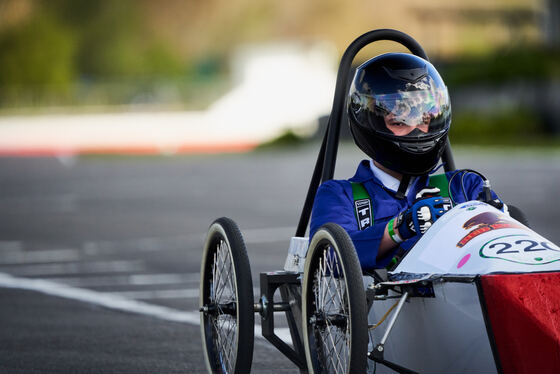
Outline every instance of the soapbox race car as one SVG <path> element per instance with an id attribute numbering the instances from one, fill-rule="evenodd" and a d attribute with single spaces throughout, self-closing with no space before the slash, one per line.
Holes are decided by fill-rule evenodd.
<path id="1" fill-rule="evenodd" d="M 499 210 L 486 198 L 456 205 L 436 222 L 388 273 L 384 268 L 368 274 L 362 271 L 352 242 L 345 230 L 331 222 L 320 228 L 311 239 L 305 237 L 314 198 L 320 183 L 333 178 L 340 131 L 352 61 L 363 47 L 380 39 L 401 43 L 414 54 L 428 59 L 421 46 L 409 36 L 398 31 L 385 29 L 371 31 L 357 38 L 344 53 L 339 68 L 333 106 L 295 236 L 291 240 L 284 270 L 260 274 L 260 295 L 255 301 L 249 262 L 241 232 L 230 218 L 218 218 L 210 227 L 204 247 L 201 269 L 200 296 L 201 333 L 206 366 L 209 373 L 250 373 L 252 363 L 255 313 L 261 316 L 262 335 L 295 364 L 301 373 L 364 373 L 368 372 L 431 373 L 560 373 L 560 248 L 532 230 L 516 208 Z M 285 313 L 291 337 L 291 345 L 275 333 L 275 313 Z M 446 171 L 456 170 L 448 141 L 442 160 Z M 274 297 L 279 290 L 281 301 Z"/>

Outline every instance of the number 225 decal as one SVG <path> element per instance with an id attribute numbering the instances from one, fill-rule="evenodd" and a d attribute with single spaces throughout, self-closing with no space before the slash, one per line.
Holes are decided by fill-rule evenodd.
<path id="1" fill-rule="evenodd" d="M 552 243 L 542 240 L 542 238 L 537 238 L 526 235 L 509 235 L 494 239 L 484 244 L 480 251 L 480 256 L 484 258 L 495 258 L 513 262 L 531 265 L 537 265 L 546 264 L 560 260 L 560 248 Z"/>

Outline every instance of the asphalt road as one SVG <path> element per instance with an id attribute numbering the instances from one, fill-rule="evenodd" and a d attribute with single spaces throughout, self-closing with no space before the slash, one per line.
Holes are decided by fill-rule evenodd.
<path id="1" fill-rule="evenodd" d="M 216 217 L 229 216 L 239 224 L 246 240 L 256 289 L 259 272 L 282 269 L 290 236 L 294 234 L 314 163 L 318 146 L 310 146 L 302 149 L 234 155 L 163 157 L 0 158 L 0 373 L 57 372 L 201 373 L 205 371 L 197 317 L 199 271 L 202 243 L 208 226 Z M 513 203 L 525 211 L 534 230 L 556 243 L 560 243 L 559 218 L 560 153 L 494 152 L 472 149 L 455 151 L 457 166 L 477 169 L 490 178 L 494 188 L 506 202 Z M 253 373 L 297 372 L 296 367 L 263 340 L 256 338 Z M 350 177 L 363 155 L 350 146 L 342 146 L 336 177 Z"/>

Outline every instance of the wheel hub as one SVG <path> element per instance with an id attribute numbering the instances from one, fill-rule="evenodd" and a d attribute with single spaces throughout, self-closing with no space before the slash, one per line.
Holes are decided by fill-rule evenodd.
<path id="1" fill-rule="evenodd" d="M 312 325 L 319 327 L 323 327 L 332 326 L 337 327 L 341 329 L 346 329 L 347 325 L 347 316 L 339 313 L 331 314 L 326 314 L 322 312 L 317 312 L 310 318 L 309 323 Z"/>
<path id="2" fill-rule="evenodd" d="M 198 310 L 208 315 L 232 315 L 232 316 L 236 315 L 236 302 L 228 302 L 230 303 L 221 304 L 211 303 L 203 306 Z"/>

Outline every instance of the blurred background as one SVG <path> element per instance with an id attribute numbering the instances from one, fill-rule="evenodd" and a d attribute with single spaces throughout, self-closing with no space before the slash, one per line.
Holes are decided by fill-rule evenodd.
<path id="1" fill-rule="evenodd" d="M 362 33 L 377 28 L 394 28 L 410 34 L 423 46 L 449 87 L 453 111 L 451 139 L 457 166 L 472 168 L 488 176 L 502 199 L 523 209 L 535 231 L 560 244 L 558 187 L 560 180 L 560 0 L 406 0 L 387 2 L 371 0 L 226 0 L 0 0 L 0 372 L 125 372 L 138 373 L 205 372 L 199 329 L 198 295 L 202 247 L 208 226 L 216 217 L 229 216 L 239 224 L 248 248 L 255 294 L 259 295 L 259 272 L 281 269 L 300 214 L 319 148 L 318 143 L 332 105 L 338 61 L 348 44 Z M 257 339 L 252 373 L 293 373 L 295 366 L 261 339 Z M 341 144 L 335 178 L 349 178 L 363 155 L 348 138 Z M 390 42 L 372 45 L 357 55 L 356 64 L 379 53 L 403 50 L 399 45 Z M 99 305 L 131 313 L 116 313 Z M 285 322 L 278 323 L 286 337 Z"/>
<path id="2" fill-rule="evenodd" d="M 308 135 L 316 131 L 319 118 L 330 113 L 337 63 L 346 46 L 358 35 L 373 28 L 393 28 L 406 32 L 418 40 L 442 74 L 450 89 L 454 113 L 451 135 L 454 143 L 545 145 L 557 145 L 560 128 L 558 104 L 560 100 L 560 6 L 558 0 L 476 0 L 470 1 L 408 0 L 381 7 L 376 1 L 354 0 L 342 2 L 334 0 L 290 1 L 148 1 L 0 0 L 0 114 L 4 140 L 0 145 L 4 152 L 23 150 L 56 150 L 70 152 L 119 149 L 172 152 L 223 149 L 247 149 L 292 130 L 297 135 Z M 58 124 L 49 132 L 41 118 L 35 118 L 34 126 L 20 133 L 22 115 L 126 113 L 151 112 L 153 117 L 112 116 L 84 117 L 56 117 Z M 396 44 L 378 43 L 359 55 L 356 64 L 380 52 L 403 50 Z M 67 141 L 51 139 L 56 131 L 65 133 Z M 38 138 L 34 144 L 29 138 L 31 132 Z M 84 135 L 76 133 L 80 124 Z"/>

